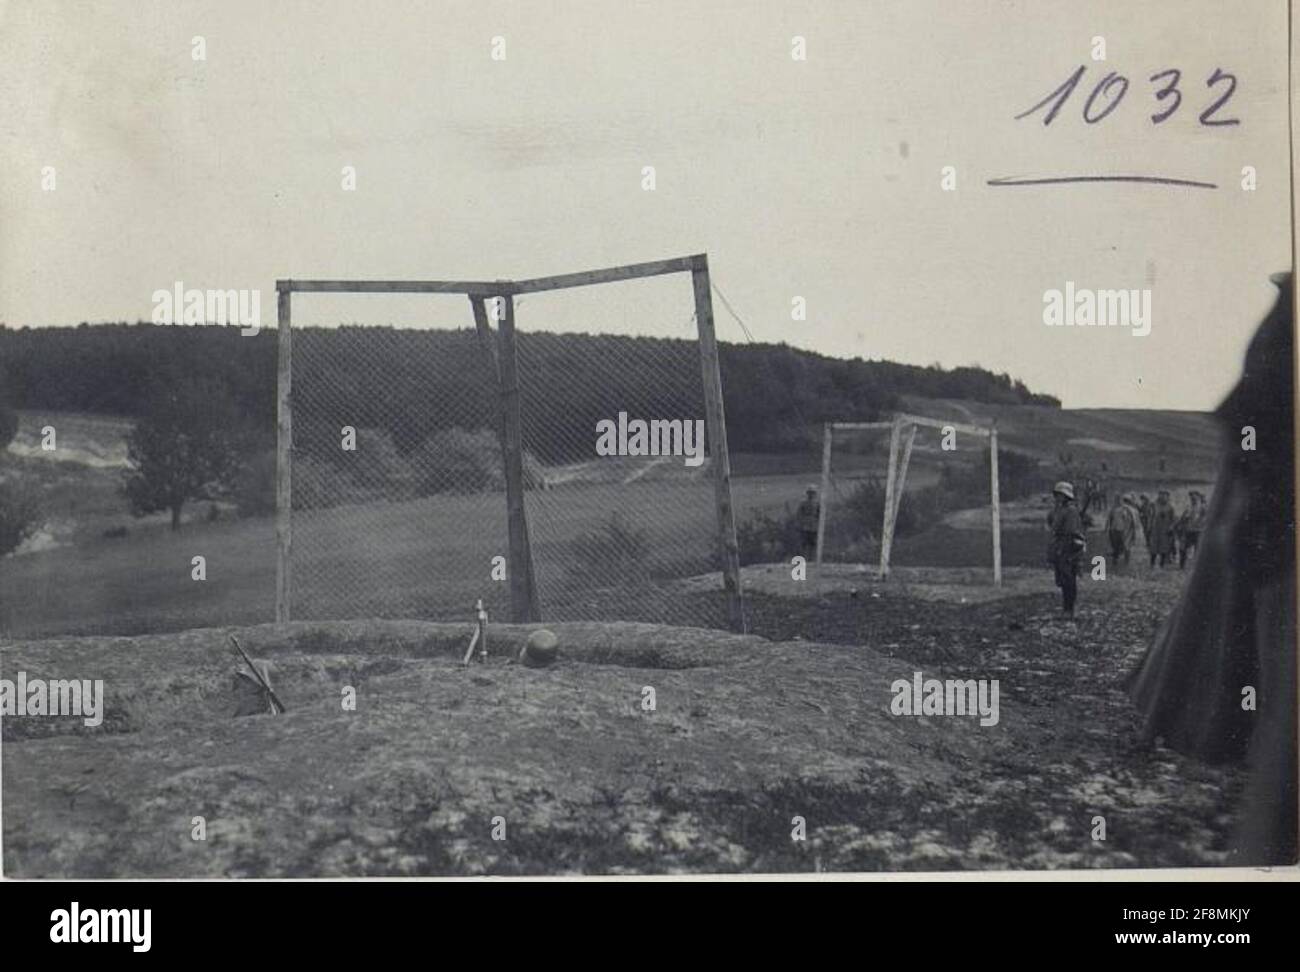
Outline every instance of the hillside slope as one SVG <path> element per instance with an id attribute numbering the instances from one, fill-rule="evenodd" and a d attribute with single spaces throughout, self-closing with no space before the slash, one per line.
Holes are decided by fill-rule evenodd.
<path id="1" fill-rule="evenodd" d="M 1126 409 L 1063 409 L 1031 405 L 1002 406 L 968 401 L 904 396 L 900 404 L 908 412 L 939 419 L 948 419 L 986 426 L 997 423 L 1000 446 L 1033 455 L 1045 462 L 1056 462 L 1062 452 L 1072 453 L 1077 461 L 1096 466 L 1105 463 L 1109 472 L 1124 479 L 1176 482 L 1212 482 L 1215 476 L 1225 431 L 1211 414 L 1185 411 Z"/>

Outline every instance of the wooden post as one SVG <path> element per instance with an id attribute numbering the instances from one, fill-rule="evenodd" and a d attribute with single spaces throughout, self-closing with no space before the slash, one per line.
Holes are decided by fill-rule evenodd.
<path id="1" fill-rule="evenodd" d="M 816 564 L 821 565 L 823 557 L 824 538 L 831 458 L 833 429 L 831 423 L 824 423 L 821 481 L 819 500 L 819 510 L 816 549 Z"/>
<path id="2" fill-rule="evenodd" d="M 993 564 L 994 582 L 997 587 L 1002 585 L 1002 555 L 1000 537 L 1000 498 L 998 452 L 998 439 L 996 425 L 991 429 L 990 438 L 991 493 L 992 527 L 993 537 Z"/>
<path id="3" fill-rule="evenodd" d="M 879 575 L 882 580 L 888 577 L 890 556 L 894 526 L 892 516 L 895 495 L 897 463 L 901 433 L 901 419 L 895 418 L 891 428 L 889 461 L 883 517 Z"/>
<path id="4" fill-rule="evenodd" d="M 487 641 L 488 637 L 487 627 L 488 617 L 481 598 L 476 601 L 476 613 L 478 630 L 481 636 L 480 643 L 480 661 L 486 663 L 488 655 Z"/>
<path id="5" fill-rule="evenodd" d="M 904 493 L 906 477 L 916 434 L 916 427 L 913 423 L 909 428 L 909 434 L 903 449 L 896 486 L 892 517 L 895 525 L 902 498 Z"/>
<path id="6" fill-rule="evenodd" d="M 278 337 L 277 399 L 277 449 L 276 516 L 277 561 L 275 619 L 278 624 L 290 621 L 292 529 L 292 422 L 291 399 L 292 366 L 291 357 L 291 281 L 277 283 Z"/>
<path id="7" fill-rule="evenodd" d="M 729 457 L 720 371 L 711 302 L 711 288 L 706 255 L 701 255 L 693 259 L 692 276 L 701 361 L 707 433 L 714 474 L 715 497 L 724 589 L 726 593 L 729 627 L 734 631 L 747 632 L 740 577 L 739 556 L 731 494 Z"/>
<path id="8" fill-rule="evenodd" d="M 499 362 L 501 381 L 503 456 L 506 485 L 509 543 L 508 573 L 511 593 L 512 620 L 517 623 L 541 620 L 529 539 L 525 503 L 522 458 L 522 432 L 514 319 L 513 296 L 504 295 L 505 312 L 499 328 Z"/>
<path id="9" fill-rule="evenodd" d="M 500 391 L 500 368 L 493 334 L 489 324 L 484 297 L 471 295 L 470 297 L 476 328 L 489 370 L 495 382 L 498 395 Z"/>

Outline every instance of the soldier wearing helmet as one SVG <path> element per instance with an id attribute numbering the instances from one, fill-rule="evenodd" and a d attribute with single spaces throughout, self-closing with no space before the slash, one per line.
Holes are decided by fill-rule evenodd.
<path id="1" fill-rule="evenodd" d="M 1055 582 L 1062 592 L 1062 605 L 1065 616 L 1073 620 L 1077 593 L 1077 578 L 1086 548 L 1086 539 L 1072 484 L 1066 481 L 1056 482 L 1053 488 L 1054 506 L 1048 516 L 1050 535 L 1047 561 L 1054 571 Z"/>

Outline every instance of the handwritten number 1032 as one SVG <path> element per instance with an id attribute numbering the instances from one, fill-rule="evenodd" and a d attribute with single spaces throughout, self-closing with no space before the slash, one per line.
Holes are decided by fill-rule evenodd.
<path id="1" fill-rule="evenodd" d="M 1082 116 L 1086 124 L 1098 124 L 1117 109 L 1129 91 L 1129 79 L 1111 70 L 1095 84 L 1083 105 Z M 1156 72 L 1148 80 L 1153 86 L 1152 95 L 1159 110 L 1149 116 L 1154 125 L 1162 124 L 1178 111 L 1183 102 L 1182 71 L 1172 68 Z M 1218 94 L 1198 115 L 1200 124 L 1207 126 L 1224 126 L 1241 124 L 1238 118 L 1216 117 L 1236 91 L 1237 77 L 1217 67 L 1204 83 L 1211 96 L 1219 89 Z M 1050 125 L 1079 86 L 1088 67 L 1082 64 L 1070 77 L 1038 103 L 1014 117 L 1019 120 L 1046 108 L 1043 125 Z"/>

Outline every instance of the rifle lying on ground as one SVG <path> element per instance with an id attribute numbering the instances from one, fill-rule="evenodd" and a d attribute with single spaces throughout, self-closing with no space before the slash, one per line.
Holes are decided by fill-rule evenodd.
<path id="1" fill-rule="evenodd" d="M 288 711 L 266 679 L 240 646 L 233 634 L 229 636 L 232 643 L 241 657 L 252 671 L 257 681 L 268 695 L 272 705 L 272 713 L 277 715 Z"/>

